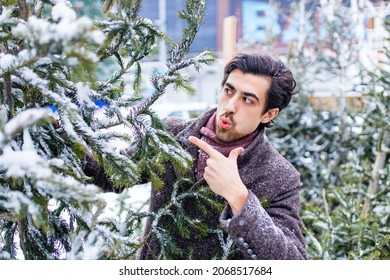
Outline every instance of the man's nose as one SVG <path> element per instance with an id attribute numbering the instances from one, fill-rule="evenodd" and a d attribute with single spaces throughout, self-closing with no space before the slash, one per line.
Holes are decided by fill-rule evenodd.
<path id="1" fill-rule="evenodd" d="M 236 97 L 234 97 L 230 99 L 229 100 L 225 107 L 226 112 L 232 113 L 236 113 L 237 109 L 237 104 L 238 98 Z"/>

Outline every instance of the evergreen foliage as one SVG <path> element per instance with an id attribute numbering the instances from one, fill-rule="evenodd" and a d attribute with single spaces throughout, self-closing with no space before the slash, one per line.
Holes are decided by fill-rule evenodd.
<path id="1" fill-rule="evenodd" d="M 305 224 L 304 233 L 307 239 L 309 258 L 314 259 L 390 259 L 390 235 L 389 226 L 390 222 L 389 147 L 389 71 L 390 61 L 388 46 L 382 50 L 383 61 L 370 71 L 359 65 L 350 56 L 357 53 L 359 46 L 350 39 L 351 30 L 355 30 L 353 19 L 359 15 L 344 16 L 351 12 L 350 8 L 341 6 L 334 10 L 332 21 L 318 22 L 324 33 L 329 32 L 330 36 L 318 38 L 321 42 L 309 40 L 308 34 L 303 33 L 298 44 L 292 45 L 288 61 L 301 87 L 299 95 L 278 119 L 274 128 L 267 132 L 273 144 L 301 172 L 302 188 L 302 216 Z M 320 71 L 329 71 L 337 74 L 341 79 L 339 108 L 314 107 L 307 99 L 311 96 L 310 85 Z M 353 62 L 362 70 L 355 81 L 363 81 L 366 85 L 361 91 L 361 100 L 364 104 L 363 108 L 358 109 L 345 106 L 345 94 L 346 86 L 354 87 L 351 77 L 347 77 L 345 68 Z M 323 56 L 330 49 L 337 55 Z M 321 68 L 312 69 L 315 64 Z M 388 22 L 385 27 L 390 31 Z"/>
<path id="2" fill-rule="evenodd" d="M 83 171 L 83 160 L 86 156 L 93 157 L 102 165 L 115 186 L 130 187 L 138 182 L 140 173 L 148 175 L 155 187 L 162 187 L 157 175 L 164 172 L 162 163 L 168 159 L 182 170 L 188 168 L 191 159 L 165 130 L 162 123 L 149 108 L 164 92 L 169 85 L 192 92 L 188 77 L 181 76 L 180 70 L 192 66 L 199 70 L 202 65 L 212 63 L 214 58 L 208 51 L 191 58 L 185 57 L 201 22 L 205 5 L 203 1 L 187 0 L 187 10 L 180 12 L 180 17 L 189 23 L 180 42 L 172 42 L 147 19 L 138 17 L 141 1 L 102 1 L 104 17 L 94 20 L 80 15 L 64 1 L 6 1 L 0 7 L 0 104 L 0 259 L 15 259 L 19 249 L 25 259 L 122 259 L 133 258 L 140 242 L 137 234 L 143 218 L 151 214 L 128 210 L 125 221 L 100 217 L 105 205 L 96 186 L 92 185 Z M 141 62 L 157 51 L 157 43 L 160 39 L 172 44 L 166 73 L 153 75 L 152 80 L 155 91 L 149 98 L 141 96 L 142 73 Z M 114 140 L 120 140 L 136 145 L 136 156 L 130 159 L 109 143 Z M 116 61 L 118 70 L 109 77 L 101 78 L 97 75 L 97 69 L 110 59 Z M 135 73 L 131 91 L 125 90 L 123 75 L 131 72 Z M 129 133 L 120 133 L 109 129 L 119 125 L 125 127 Z M 99 110 L 96 101 L 103 101 L 108 106 Z"/>
<path id="3" fill-rule="evenodd" d="M 177 245 L 175 237 L 178 236 L 183 239 L 188 239 L 192 238 L 196 235 L 201 238 L 211 233 L 215 233 L 218 229 L 208 228 L 206 224 L 207 215 L 211 213 L 220 213 L 225 205 L 216 199 L 209 187 L 201 187 L 196 190 L 191 190 L 185 191 L 187 185 L 192 183 L 187 179 L 180 179 L 174 184 L 170 202 L 162 207 L 155 213 L 151 213 L 153 220 L 152 225 L 152 229 L 147 237 L 151 235 L 155 235 L 160 245 L 160 252 L 156 259 L 191 259 L 191 255 L 194 248 L 181 248 Z M 199 216 L 193 217 L 189 215 L 183 205 L 189 200 L 197 201 L 194 205 L 198 207 Z M 168 228 L 162 228 L 158 226 L 160 220 L 167 218 L 172 226 Z"/>

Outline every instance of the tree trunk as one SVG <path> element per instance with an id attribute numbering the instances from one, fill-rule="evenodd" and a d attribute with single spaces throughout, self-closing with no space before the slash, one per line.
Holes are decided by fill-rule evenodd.
<path id="1" fill-rule="evenodd" d="M 3 81 L 3 86 L 2 84 L 3 90 L 3 96 L 0 97 L 0 104 L 4 104 L 7 106 L 8 112 L 8 116 L 11 117 L 13 116 L 13 112 L 14 108 L 13 107 L 12 86 L 11 74 L 6 72 L 2 75 Z M 0 51 L 5 54 L 9 53 L 8 52 L 8 47 L 7 42 L 2 42 L 0 45 Z"/>
<path id="2" fill-rule="evenodd" d="M 384 168 L 389 150 L 390 134 L 388 130 L 383 133 L 382 143 L 379 148 L 376 154 L 376 158 L 374 166 L 372 173 L 372 177 L 368 188 L 362 212 L 362 217 L 367 217 L 372 209 L 372 201 L 378 191 L 379 183 L 380 171 Z"/>
<path id="3" fill-rule="evenodd" d="M 19 11 L 20 13 L 20 18 L 26 21 L 27 21 L 29 17 L 29 13 L 28 6 L 26 2 L 26 0 L 18 0 Z"/>

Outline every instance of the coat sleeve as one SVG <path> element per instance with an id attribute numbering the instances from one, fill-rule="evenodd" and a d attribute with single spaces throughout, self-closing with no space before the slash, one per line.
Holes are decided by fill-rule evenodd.
<path id="1" fill-rule="evenodd" d="M 83 170 L 85 174 L 89 177 L 91 177 L 92 183 L 99 187 L 103 192 L 114 192 L 119 193 L 123 191 L 123 188 L 114 188 L 113 184 L 110 180 L 106 174 L 104 169 L 96 160 L 89 156 L 86 156 L 83 160 Z"/>
<path id="2" fill-rule="evenodd" d="M 299 216 L 300 202 L 299 189 L 296 187 L 280 195 L 272 200 L 266 209 L 262 206 L 259 200 L 250 189 L 248 198 L 241 212 L 237 215 L 233 217 L 228 214 L 232 212 L 227 205 L 220 217 L 221 225 L 226 229 L 236 245 L 243 253 L 246 259 L 307 259 L 306 249 L 301 231 L 302 222 Z"/>

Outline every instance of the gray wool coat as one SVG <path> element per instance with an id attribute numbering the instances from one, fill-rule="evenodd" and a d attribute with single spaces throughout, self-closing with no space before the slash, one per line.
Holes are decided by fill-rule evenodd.
<path id="1" fill-rule="evenodd" d="M 192 259 L 219 259 L 223 258 L 234 259 L 307 259 L 307 253 L 301 230 L 302 222 L 299 215 L 300 209 L 300 197 L 299 193 L 300 181 L 300 175 L 291 164 L 274 149 L 262 131 L 237 159 L 240 176 L 249 191 L 249 196 L 241 212 L 234 217 L 227 203 L 221 214 L 214 211 L 209 211 L 206 216 L 198 209 L 196 200 L 188 200 L 184 206 L 187 213 L 192 217 L 202 219 L 210 229 L 216 229 L 205 236 L 194 231 L 189 238 L 182 238 L 178 232 L 172 234 L 177 245 L 183 253 L 176 255 L 175 259 L 186 259 L 190 250 Z M 197 162 L 198 148 L 187 140 L 190 135 L 200 137 L 200 130 L 216 110 L 212 109 L 206 112 L 196 119 L 188 122 L 178 118 L 170 118 L 165 121 L 167 129 L 175 135 L 177 140 L 188 153 L 195 159 L 194 168 L 185 176 L 194 180 Z M 182 175 L 170 165 L 166 165 L 166 171 L 163 176 L 165 187 L 159 190 L 151 190 L 150 210 L 155 212 L 170 201 L 173 185 Z M 155 259 L 159 254 L 161 248 L 154 234 L 149 234 L 152 222 L 150 218 L 146 223 L 144 236 L 148 236 L 145 240 L 137 255 L 137 259 Z M 187 185 L 183 189 L 194 190 L 207 184 L 203 177 L 193 185 Z M 158 226 L 162 228 L 170 228 L 171 220 L 161 219 Z M 101 177 L 102 181 L 106 181 L 102 173 L 96 172 L 95 182 Z M 215 195 L 213 199 L 224 202 L 223 198 Z M 262 207 L 262 202 L 266 201 Z"/>

